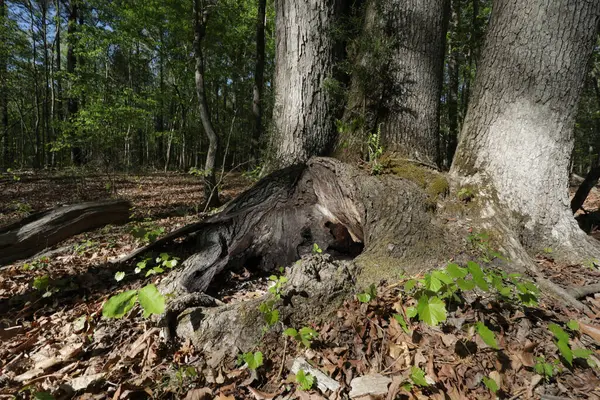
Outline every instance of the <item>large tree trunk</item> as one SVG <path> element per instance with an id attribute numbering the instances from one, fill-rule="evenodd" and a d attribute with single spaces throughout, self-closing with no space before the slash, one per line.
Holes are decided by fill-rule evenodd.
<path id="1" fill-rule="evenodd" d="M 19 222 L 0 229 L 0 265 L 32 256 L 40 251 L 74 235 L 110 224 L 120 224 L 128 222 L 131 205 L 128 201 L 122 200 L 115 201 L 92 202 L 60 207 L 47 211 L 32 215 Z"/>
<path id="2" fill-rule="evenodd" d="M 351 126 L 361 120 L 362 132 L 380 132 L 383 146 L 387 150 L 400 153 L 404 156 L 432 165 L 440 164 L 439 107 L 442 87 L 443 65 L 445 50 L 445 39 L 448 23 L 450 0 L 407 1 L 403 0 L 370 0 L 366 6 L 363 34 L 357 40 L 358 52 L 355 56 L 355 67 L 348 110 L 345 119 Z M 353 144 L 365 143 L 366 139 L 351 129 L 350 138 L 342 136 L 342 147 L 355 151 Z"/>
<path id="3" fill-rule="evenodd" d="M 550 246 L 556 255 L 572 260 L 600 256 L 600 251 L 578 227 L 569 208 L 568 179 L 570 157 L 573 146 L 573 130 L 574 118 L 588 60 L 595 42 L 600 13 L 600 2 L 559 0 L 555 1 L 531 0 L 526 1 L 498 0 L 494 2 L 491 22 L 479 66 L 473 94 L 452 169 L 455 175 L 470 183 L 490 190 L 490 205 L 497 205 L 496 210 L 506 210 L 504 222 L 526 248 L 537 251 Z"/>
<path id="4" fill-rule="evenodd" d="M 459 81 L 459 45 L 457 27 L 458 29 L 461 11 L 460 4 L 460 0 L 452 0 L 451 25 L 451 30 L 452 34 L 449 39 L 448 48 L 447 70 L 448 74 L 447 106 L 448 110 L 448 136 L 446 146 L 446 156 L 447 166 L 451 166 L 458 142 L 458 103 Z"/>
<path id="5" fill-rule="evenodd" d="M 204 76 L 204 62 L 202 48 L 202 42 L 205 35 L 208 13 L 207 6 L 204 0 L 194 0 L 194 42 L 195 64 L 195 81 L 201 121 L 209 142 L 208 150 L 206 158 L 204 174 L 204 195 L 205 207 L 216 207 L 220 205 L 218 194 L 218 190 L 216 180 L 216 160 L 219 144 L 219 138 L 213 127 L 210 117 L 206 95 Z"/>
<path id="6" fill-rule="evenodd" d="M 254 125 L 253 144 L 255 155 L 254 157 L 257 161 L 260 149 L 260 142 L 262 134 L 263 95 L 264 77 L 265 53 L 265 27 L 266 5 L 266 0 L 258 0 L 258 9 L 256 25 L 256 56 L 254 80 L 253 95 L 253 105 Z"/>
<path id="7" fill-rule="evenodd" d="M 335 95 L 331 89 L 334 84 L 334 66 L 340 50 L 334 39 L 332 30 L 344 8 L 344 0 L 291 1 L 285 0 L 276 0 L 276 37 L 274 129 L 271 140 L 271 156 L 268 162 L 267 171 L 307 161 L 311 156 L 328 154 L 336 136 L 334 104 Z"/>

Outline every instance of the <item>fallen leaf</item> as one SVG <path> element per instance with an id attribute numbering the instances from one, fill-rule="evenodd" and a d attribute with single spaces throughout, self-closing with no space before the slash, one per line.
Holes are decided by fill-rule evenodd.
<path id="1" fill-rule="evenodd" d="M 257 400 L 267 400 L 275 398 L 279 393 L 278 392 L 272 393 L 263 392 L 258 390 L 251 387 L 248 387 L 248 389 Z"/>
<path id="2" fill-rule="evenodd" d="M 600 343 L 600 327 L 595 326 L 591 325 L 578 321 L 579 323 L 579 327 L 581 332 L 589 336 L 595 340 L 599 345 Z"/>
<path id="3" fill-rule="evenodd" d="M 208 388 L 202 388 L 200 389 L 193 389 L 187 392 L 185 399 L 186 400 L 209 400 L 212 398 L 212 394 L 213 394 L 212 390 Z"/>

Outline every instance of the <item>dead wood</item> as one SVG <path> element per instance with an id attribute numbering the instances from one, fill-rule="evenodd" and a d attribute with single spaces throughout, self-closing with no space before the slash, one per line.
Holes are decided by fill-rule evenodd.
<path id="1" fill-rule="evenodd" d="M 130 202 L 125 200 L 90 202 L 64 206 L 32 215 L 16 223 L 0 229 L 0 265 L 5 264 L 29 257 L 74 235 L 110 224 L 118 224 L 127 223 L 129 216 Z"/>

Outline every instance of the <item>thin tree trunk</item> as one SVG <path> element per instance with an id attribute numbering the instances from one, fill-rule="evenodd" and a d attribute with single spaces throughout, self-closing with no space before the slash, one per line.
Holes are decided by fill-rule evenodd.
<path id="1" fill-rule="evenodd" d="M 205 165 L 204 178 L 204 194 L 206 207 L 215 207 L 219 205 L 218 190 L 216 183 L 216 176 L 215 172 L 217 154 L 219 146 L 219 138 L 214 129 L 211 121 L 206 97 L 204 73 L 204 62 L 202 48 L 202 42 L 205 35 L 208 13 L 205 0 L 194 0 L 194 44 L 195 66 L 195 81 L 201 121 L 209 142 Z"/>
<path id="2" fill-rule="evenodd" d="M 0 0 L 0 27 L 2 34 L 0 34 L 0 38 L 2 49 L 0 52 L 0 132 L 2 135 L 2 158 L 4 168 L 9 168 L 11 165 L 11 144 L 9 127 L 8 104 L 7 82 L 8 80 L 8 71 L 6 55 L 4 51 L 4 46 L 7 42 L 7 38 L 5 37 L 7 26 L 6 22 L 7 16 L 7 10 L 5 0 Z"/>
<path id="3" fill-rule="evenodd" d="M 256 25 L 256 58 L 254 79 L 253 98 L 254 129 L 253 146 L 254 158 L 258 159 L 260 148 L 259 144 L 262 136 L 262 118 L 263 110 L 262 103 L 264 80 L 265 48 L 265 34 L 266 0 L 258 0 L 258 11 Z"/>
<path id="4" fill-rule="evenodd" d="M 508 216 L 502 223 L 509 226 L 525 247 L 535 251 L 551 246 L 562 257 L 573 261 L 600 255 L 599 247 L 593 244 L 578 227 L 569 208 L 568 185 L 568 174 L 571 152 L 573 148 L 573 127 L 576 110 L 589 59 L 595 43 L 600 13 L 600 2 L 560 0 L 549 2 L 545 0 L 496 0 L 493 5 L 493 13 L 478 69 L 475 85 L 453 167 L 453 173 L 472 182 L 479 182 L 482 189 L 490 188 L 493 194 L 489 204 L 498 212 Z"/>
<path id="5" fill-rule="evenodd" d="M 67 72 L 69 76 L 71 86 L 67 104 L 67 120 L 71 121 L 75 118 L 79 108 L 79 105 L 77 96 L 73 94 L 73 86 L 75 83 L 75 72 L 77 64 L 77 59 L 75 51 L 75 47 L 77 46 L 77 39 L 76 35 L 78 20 L 79 9 L 78 4 L 78 0 L 71 0 L 69 8 L 67 35 Z M 75 165 L 79 166 L 83 164 L 83 152 L 80 143 L 74 143 L 72 146 L 72 160 Z M 73 139 L 77 142 L 78 142 L 78 139 Z"/>

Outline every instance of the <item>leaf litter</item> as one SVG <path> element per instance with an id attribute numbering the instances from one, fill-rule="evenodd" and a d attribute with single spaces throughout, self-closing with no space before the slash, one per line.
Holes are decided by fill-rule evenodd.
<path id="1" fill-rule="evenodd" d="M 571 367 L 563 361 L 548 325 L 554 323 L 565 328 L 570 321 L 577 321 L 579 330 L 570 333 L 570 347 L 591 349 L 593 361 L 600 359 L 600 295 L 588 296 L 584 301 L 594 314 L 585 316 L 545 298 L 537 308 L 510 307 L 489 296 L 473 296 L 461 306 L 446 312 L 433 306 L 431 318 L 442 322 L 435 327 L 404 317 L 409 306 L 418 306 L 418 301 L 403 295 L 402 282 L 382 282 L 375 290 L 380 294 L 366 303 L 349 298 L 326 324 L 312 327 L 320 334 L 309 349 L 295 347 L 291 339 L 267 334 L 257 348 L 264 354 L 266 364 L 254 372 L 230 359 L 216 369 L 206 366 L 203 355 L 188 341 L 165 346 L 160 337 L 160 331 L 135 308 L 119 320 L 102 319 L 102 304 L 117 291 L 140 289 L 144 284 L 158 281 L 159 277 L 130 279 L 133 272 L 127 270 L 125 280 L 116 283 L 111 262 L 141 245 L 130 233 L 131 226 L 110 226 L 69 239 L 44 260 L 31 260 L 4 267 L 0 276 L 0 398 L 29 397 L 45 392 L 56 398 L 97 398 L 274 399 L 373 398 L 437 399 L 600 398 L 600 376 L 597 370 L 576 359 Z M 197 219 L 193 206 L 201 201 L 201 185 L 186 175 L 155 174 L 138 177 L 118 177 L 117 193 L 135 203 L 133 225 L 146 219 L 168 232 Z M 9 195 L 0 222 L 9 223 L 19 218 L 26 207 L 13 211 L 26 192 L 31 212 L 70 202 L 106 198 L 106 190 L 91 179 L 84 183 L 89 190 L 66 190 L 73 182 L 48 179 L 25 179 L 3 191 Z M 225 302 L 245 301 L 265 294 L 269 280 L 245 270 L 229 273 L 229 284 L 217 289 L 213 295 Z M 587 267 L 557 265 L 549 253 L 540 256 L 537 263 L 560 285 L 583 285 L 597 282 L 600 272 L 594 263 Z M 293 365 L 299 365 L 331 384 L 330 388 L 316 384 L 307 392 L 298 388 Z M 48 296 L 31 286 L 35 277 L 49 276 L 49 288 L 58 288 Z M 224 189 L 231 198 L 249 183 L 236 176 Z"/>

